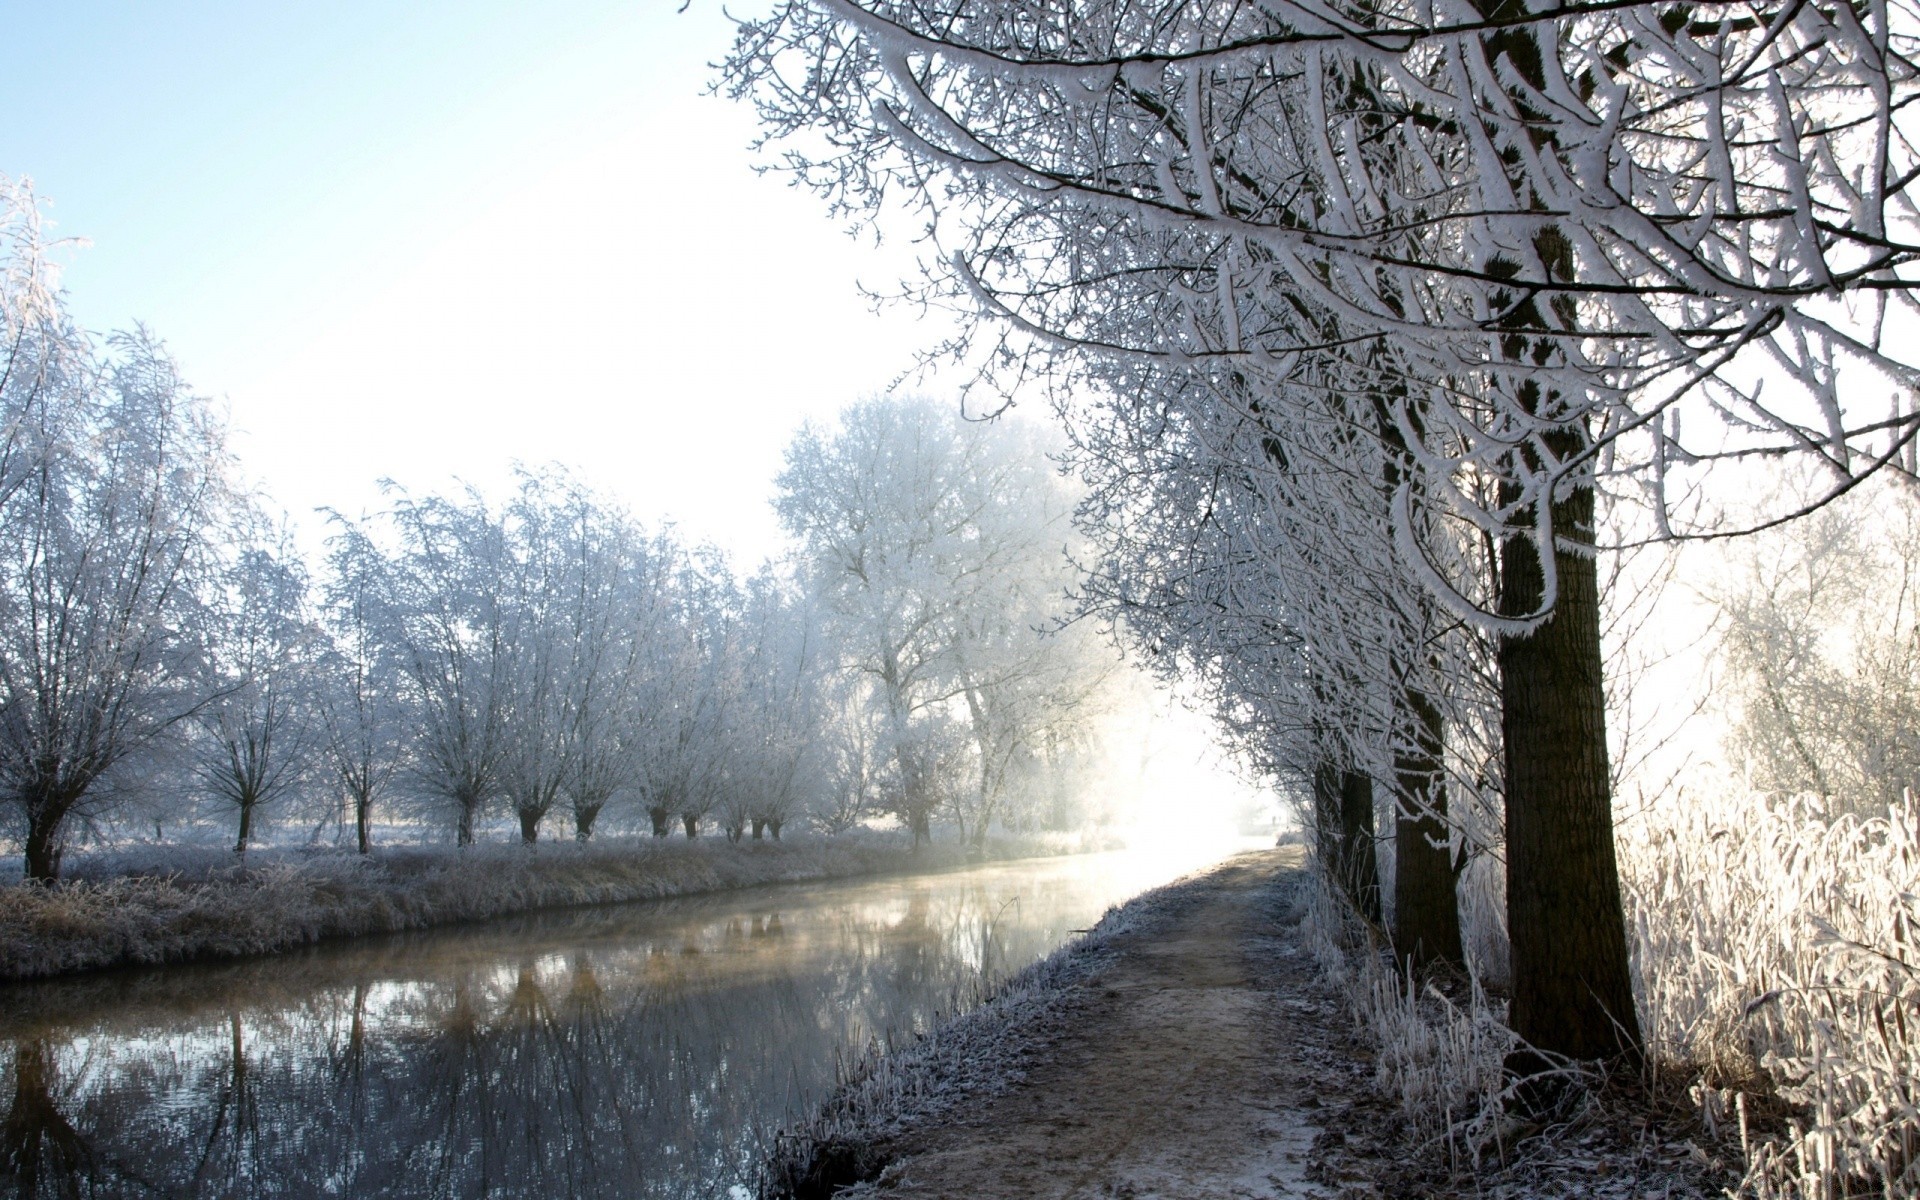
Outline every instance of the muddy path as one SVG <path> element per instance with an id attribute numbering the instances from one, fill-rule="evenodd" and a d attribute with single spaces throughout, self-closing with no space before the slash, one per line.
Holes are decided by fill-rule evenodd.
<path id="1" fill-rule="evenodd" d="M 1372 1067 L 1339 1000 L 1318 985 L 1310 957 L 1299 942 L 1297 853 L 1272 851 L 1241 856 L 1173 892 L 1143 928 L 1111 939 L 1112 958 L 1076 992 L 1024 1079 L 1000 1094 L 897 1139 L 888 1148 L 889 1166 L 869 1187 L 899 1197 L 1046 1200 L 1092 1197 L 1285 1197 L 1337 1195 L 1340 1182 L 1326 1177 L 1330 1150 L 1358 1110 L 1372 1108 L 1363 1084 Z"/>

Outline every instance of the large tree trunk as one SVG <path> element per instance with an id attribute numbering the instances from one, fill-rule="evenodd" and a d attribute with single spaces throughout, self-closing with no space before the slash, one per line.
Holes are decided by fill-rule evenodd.
<path id="1" fill-rule="evenodd" d="M 686 836 L 690 840 L 697 839 L 699 815 L 694 813 L 682 813 L 682 819 Z"/>
<path id="2" fill-rule="evenodd" d="M 537 811 L 527 810 L 520 810 L 518 814 L 522 841 L 526 845 L 536 844 L 539 834 L 539 823 L 543 814 Z"/>
<path id="3" fill-rule="evenodd" d="M 457 845 L 462 847 L 474 845 L 475 837 L 475 805 L 462 801 L 458 805 L 457 828 Z"/>
<path id="4" fill-rule="evenodd" d="M 754 818 L 751 823 L 751 838 L 755 841 L 759 841 L 763 840 L 763 834 L 767 823 L 764 818 Z"/>
<path id="5" fill-rule="evenodd" d="M 365 797 L 357 797 L 355 801 L 355 821 L 358 852 L 363 855 L 369 854 L 371 847 L 370 835 L 371 813 L 371 801 Z"/>
<path id="6" fill-rule="evenodd" d="M 1596 561 L 1591 555 L 1558 548 L 1554 559 L 1560 586 L 1553 614 L 1532 635 L 1503 639 L 1499 652 L 1506 778 L 1507 896 L 1513 982 L 1510 1021 L 1515 1033 L 1540 1050 L 1584 1061 L 1638 1053 L 1640 1033 L 1633 999 L 1611 813 Z M 1502 546 L 1501 611 L 1516 616 L 1537 611 L 1544 598 L 1544 577 L 1531 541 L 1515 535 Z M 1582 486 L 1552 507 L 1558 537 L 1592 547 L 1595 494 Z M 1530 1056 L 1515 1068 L 1529 1074 Z"/>
<path id="7" fill-rule="evenodd" d="M 591 840 L 595 823 L 603 805 L 596 803 L 576 806 L 574 811 L 576 830 L 576 841 L 585 843 Z"/>
<path id="8" fill-rule="evenodd" d="M 783 818 L 769 818 L 768 825 L 772 840 L 777 841 L 781 841 L 781 833 L 783 822 Z"/>
<path id="9" fill-rule="evenodd" d="M 647 810 L 651 823 L 652 835 L 657 838 L 669 837 L 671 812 L 669 808 L 664 806 L 653 806 Z"/>
<path id="10" fill-rule="evenodd" d="M 30 811 L 24 847 L 24 872 L 26 880 L 47 883 L 57 880 L 64 851 L 64 839 L 61 818 L 65 812 L 48 806 L 37 806 Z"/>
<path id="11" fill-rule="evenodd" d="M 1464 966 L 1455 876 L 1445 815 L 1447 800 L 1442 762 L 1443 734 L 1441 713 L 1426 695 L 1411 691 L 1407 703 L 1417 723 L 1416 748 L 1396 762 L 1396 779 L 1401 796 L 1395 824 L 1394 950 L 1401 964 L 1421 973 L 1436 967 L 1455 968 Z"/>

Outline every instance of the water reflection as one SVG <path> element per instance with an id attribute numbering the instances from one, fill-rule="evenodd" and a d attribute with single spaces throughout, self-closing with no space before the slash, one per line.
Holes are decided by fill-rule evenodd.
<path id="1" fill-rule="evenodd" d="M 1123 856 L 1000 866 L 916 881 L 792 887 L 685 902 L 549 915 L 461 930 L 329 947 L 285 958 L 0 988 L 6 1115 L 0 1130 L 0 1183 L 20 1197 L 723 1196 L 749 1177 L 763 1138 L 829 1085 L 837 1059 L 881 1032 L 923 1024 L 980 976 L 1018 968 L 1150 881 Z"/>

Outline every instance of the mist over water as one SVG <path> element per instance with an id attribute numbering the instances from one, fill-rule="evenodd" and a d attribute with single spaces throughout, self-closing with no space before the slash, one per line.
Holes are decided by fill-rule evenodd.
<path id="1" fill-rule="evenodd" d="M 678 901 L 537 915 L 480 926 L 331 946 L 277 958 L 11 986 L 0 991 L 1 1180 L 19 1196 L 718 1196 L 747 1187 L 767 1139 L 831 1087 L 836 1065 L 880 1036 L 923 1028 L 960 995 L 1035 961 L 1116 903 L 1225 851 L 1218 843 L 1182 855 L 1111 853 L 989 866 L 921 878 L 788 886 Z"/>

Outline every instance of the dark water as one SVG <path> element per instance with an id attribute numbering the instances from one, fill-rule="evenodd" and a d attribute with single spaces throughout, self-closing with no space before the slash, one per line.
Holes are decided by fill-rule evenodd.
<path id="1" fill-rule="evenodd" d="M 535 916 L 470 928 L 342 944 L 277 958 L 0 988 L 0 1193 L 35 1196 L 698 1197 L 744 1195 L 767 1137 L 830 1087 L 837 1062 L 882 1033 L 922 1027 L 964 990 L 1037 959 L 1116 902 L 1174 873 L 1122 854 L 999 865 L 923 879 L 788 886 L 681 901 Z"/>

